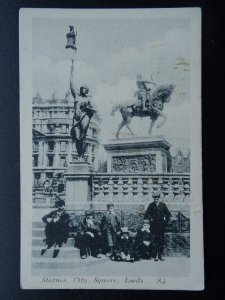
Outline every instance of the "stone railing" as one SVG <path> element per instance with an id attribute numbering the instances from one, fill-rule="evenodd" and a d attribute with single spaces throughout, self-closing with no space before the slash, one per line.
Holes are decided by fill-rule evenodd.
<path id="1" fill-rule="evenodd" d="M 111 201 L 149 201 L 152 195 L 152 192 L 157 190 L 161 191 L 161 194 L 164 201 L 189 201 L 190 191 L 190 174 L 173 174 L 175 173 L 149 175 L 143 174 L 121 174 L 113 173 L 109 174 L 103 173 L 99 173 L 92 176 L 92 200 L 99 201 L 104 201 L 102 200 Z"/>
<path id="2" fill-rule="evenodd" d="M 33 196 L 33 200 L 32 198 L 33 204 L 33 208 L 48 208 L 55 207 L 55 203 L 57 200 L 55 196 L 51 197 L 45 196 L 41 197 Z"/>

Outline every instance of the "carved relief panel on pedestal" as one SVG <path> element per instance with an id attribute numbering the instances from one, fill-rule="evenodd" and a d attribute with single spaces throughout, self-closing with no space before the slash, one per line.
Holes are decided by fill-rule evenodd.
<path id="1" fill-rule="evenodd" d="M 144 155 L 126 156 L 112 157 L 112 172 L 131 173 L 135 173 L 133 172 L 140 173 L 155 173 L 156 171 L 156 155 L 154 154 L 147 154 L 149 155 Z"/>

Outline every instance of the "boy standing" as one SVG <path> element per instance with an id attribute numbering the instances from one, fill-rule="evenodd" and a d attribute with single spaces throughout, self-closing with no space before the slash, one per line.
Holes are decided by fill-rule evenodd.
<path id="1" fill-rule="evenodd" d="M 108 204 L 107 206 L 107 210 L 106 214 L 102 217 L 100 228 L 101 226 L 101 231 L 103 236 L 103 240 L 106 252 L 109 252 L 105 255 L 109 256 L 111 256 L 114 254 L 114 250 L 118 240 L 118 234 L 120 234 L 120 223 L 114 209 L 114 205 L 112 204 Z"/>

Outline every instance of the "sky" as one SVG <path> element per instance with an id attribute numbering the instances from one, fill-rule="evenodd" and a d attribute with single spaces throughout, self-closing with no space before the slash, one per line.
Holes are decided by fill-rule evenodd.
<path id="1" fill-rule="evenodd" d="M 65 49 L 66 41 L 66 34 L 69 30 L 69 25 L 74 25 L 77 32 L 77 51 L 75 57 L 76 84 L 78 88 L 83 84 L 89 85 L 90 93 L 102 119 L 101 126 L 101 142 L 104 143 L 113 137 L 122 118 L 118 110 L 115 116 L 110 115 L 113 105 L 132 99 L 136 89 L 136 78 L 138 73 L 146 80 L 153 79 L 156 85 L 172 83 L 176 86 L 169 103 L 165 103 L 164 110 L 168 117 L 166 123 L 158 130 L 155 126 L 152 132 L 152 136 L 163 135 L 172 145 L 183 148 L 189 148 L 190 135 L 190 24 L 187 18 L 179 18 L 161 19 L 157 18 L 141 19 L 90 19 L 80 18 L 66 19 L 54 18 L 34 18 L 32 24 L 32 58 L 33 64 L 32 68 L 33 96 L 38 90 L 43 98 L 50 98 L 54 91 L 56 97 L 63 98 L 69 87 L 69 80 L 71 61 L 71 51 Z M 131 125 L 132 130 L 138 135 L 146 136 L 150 125 L 150 118 L 133 118 Z M 121 132 L 128 136 L 128 131 L 125 127 Z M 156 88 L 151 85 L 152 91 Z"/>

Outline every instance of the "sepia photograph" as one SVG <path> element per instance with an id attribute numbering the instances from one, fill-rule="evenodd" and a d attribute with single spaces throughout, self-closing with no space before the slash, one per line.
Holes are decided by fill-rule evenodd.
<path id="1" fill-rule="evenodd" d="M 21 288 L 28 289 L 132 289 L 204 290 L 203 224 L 202 219 L 201 104 L 201 10 L 197 8 L 161 8 L 157 9 L 20 9 L 20 121 L 21 169 Z"/>

